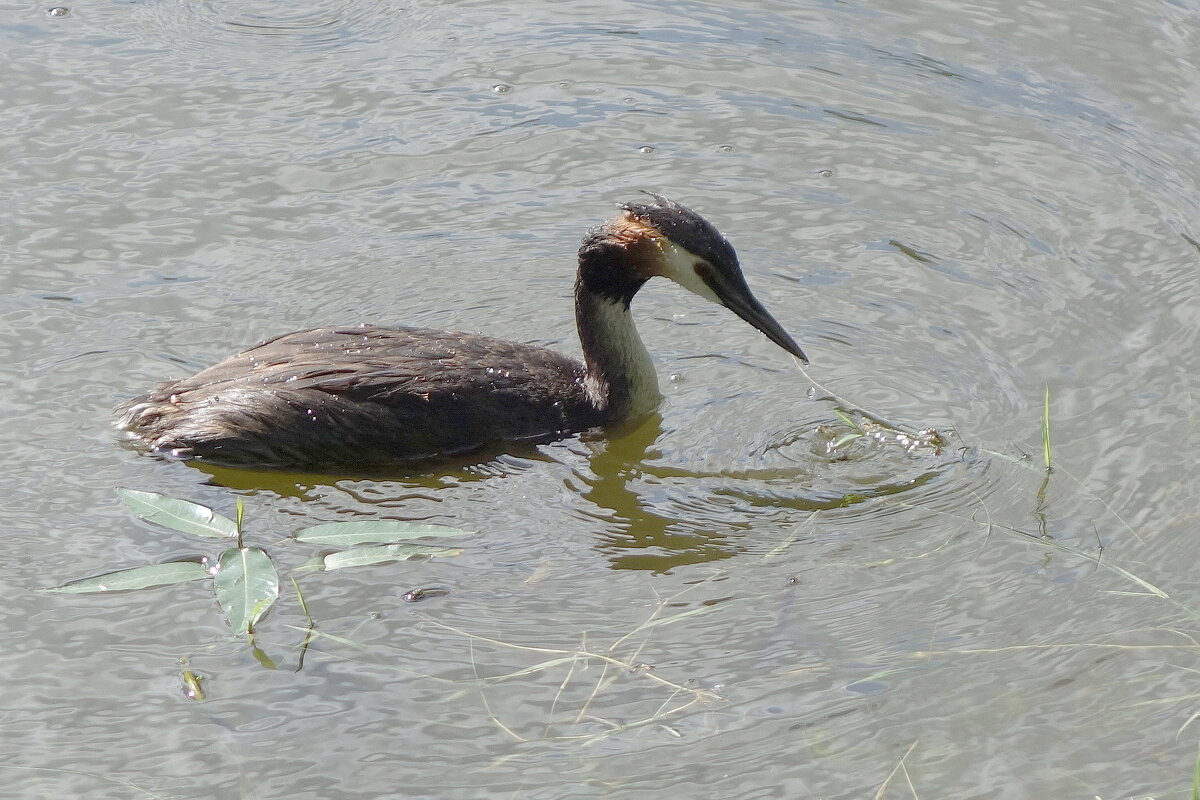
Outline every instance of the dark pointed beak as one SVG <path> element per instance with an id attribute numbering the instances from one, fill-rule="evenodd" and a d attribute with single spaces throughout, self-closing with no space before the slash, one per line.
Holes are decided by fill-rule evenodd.
<path id="1" fill-rule="evenodd" d="M 709 281 L 710 286 L 723 304 L 744 320 L 763 333 L 770 340 L 806 364 L 810 362 L 800 347 L 752 294 L 745 281 L 741 280 L 739 285 L 727 285 L 718 281 Z"/>

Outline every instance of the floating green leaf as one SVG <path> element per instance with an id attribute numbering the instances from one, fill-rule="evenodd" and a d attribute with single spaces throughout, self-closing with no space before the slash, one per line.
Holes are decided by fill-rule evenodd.
<path id="1" fill-rule="evenodd" d="M 853 441 L 863 437 L 861 433 L 848 433 L 843 435 L 829 445 L 829 450 L 836 450 Z"/>
<path id="2" fill-rule="evenodd" d="M 834 409 L 833 413 L 849 427 L 857 431 L 861 431 L 860 425 L 853 420 L 850 416 L 838 409 Z"/>
<path id="3" fill-rule="evenodd" d="M 214 583 L 217 599 L 235 633 L 247 633 L 262 616 L 277 597 L 279 588 L 277 571 L 265 551 L 257 547 L 229 548 L 220 557 Z"/>
<path id="4" fill-rule="evenodd" d="M 92 593 L 135 590 L 158 586 L 172 585 L 205 578 L 212 577 L 204 565 L 193 561 L 182 561 L 133 568 L 70 582 L 61 586 L 44 590 L 51 593 Z"/>
<path id="5" fill-rule="evenodd" d="M 355 548 L 345 551 L 330 554 L 324 557 L 324 569 L 327 571 L 349 567 L 364 566 L 406 559 L 419 555 L 438 556 L 455 556 L 461 554 L 462 549 L 432 547 L 428 546 L 390 544 Z"/>
<path id="6" fill-rule="evenodd" d="M 205 698 L 204 691 L 202 685 L 204 678 L 198 674 L 189 669 L 184 669 L 181 676 L 184 696 L 193 701 L 202 702 Z"/>
<path id="7" fill-rule="evenodd" d="M 117 492 L 123 502 L 132 513 L 145 520 L 178 531 L 207 538 L 222 538 L 237 537 L 237 527 L 234 521 L 216 513 L 208 507 L 182 500 L 167 497 L 157 493 L 118 488 Z"/>
<path id="8" fill-rule="evenodd" d="M 468 535 L 476 532 L 443 526 L 391 520 L 344 522 L 323 524 L 303 529 L 295 534 L 295 539 L 302 542 L 347 547 L 368 542 L 381 543 L 394 543 L 424 537 L 442 537 Z"/>

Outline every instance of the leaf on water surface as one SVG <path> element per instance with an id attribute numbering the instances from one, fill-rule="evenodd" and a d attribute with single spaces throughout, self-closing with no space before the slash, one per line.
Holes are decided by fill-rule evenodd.
<path id="1" fill-rule="evenodd" d="M 187 501 L 167 497 L 157 493 L 118 488 L 117 493 L 127 508 L 139 518 L 181 532 L 208 538 L 232 538 L 237 536 L 237 527 L 234 521 L 218 514 L 208 507 Z"/>
<path id="2" fill-rule="evenodd" d="M 184 696 L 191 700 L 198 702 L 202 702 L 205 698 L 204 691 L 202 685 L 204 677 L 188 669 L 182 671 L 182 689 Z"/>
<path id="3" fill-rule="evenodd" d="M 329 571 L 349 567 L 373 565 L 387 562 L 407 559 L 417 555 L 439 556 L 446 557 L 462 554 L 462 549 L 432 547 L 428 546 L 390 544 L 355 548 L 347 551 L 330 554 L 324 557 L 324 570 Z"/>
<path id="4" fill-rule="evenodd" d="M 198 562 L 184 561 L 138 567 L 71 582 L 58 587 L 42 590 L 49 593 L 94 593 L 143 589 L 152 587 L 172 585 L 211 577 L 206 567 Z"/>
<path id="5" fill-rule="evenodd" d="M 217 599 L 229 623 L 235 634 L 247 633 L 262 616 L 278 596 L 279 586 L 277 570 L 265 551 L 258 547 L 229 548 L 220 557 L 214 583 Z"/>
<path id="6" fill-rule="evenodd" d="M 855 430 L 861 430 L 860 425 L 857 423 L 848 415 L 840 410 L 834 408 L 833 412 L 840 420 L 849 427 Z"/>
<path id="7" fill-rule="evenodd" d="M 843 435 L 829 445 L 829 450 L 836 450 L 849 443 L 862 437 L 862 434 L 858 433 L 848 433 Z"/>
<path id="8" fill-rule="evenodd" d="M 304 529 L 293 535 L 297 541 L 346 547 L 369 542 L 380 543 L 394 543 L 424 537 L 444 537 L 474 534 L 476 532 L 444 526 L 389 520 L 343 522 L 323 524 Z"/>
<path id="9" fill-rule="evenodd" d="M 895 239 L 891 239 L 889 244 L 911 259 L 923 264 L 930 264 L 937 263 L 936 257 L 928 253 L 919 250 Z"/>

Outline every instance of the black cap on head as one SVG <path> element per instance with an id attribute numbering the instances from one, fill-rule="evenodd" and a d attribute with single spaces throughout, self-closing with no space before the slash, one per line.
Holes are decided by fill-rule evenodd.
<path id="1" fill-rule="evenodd" d="M 653 227 L 687 253 L 704 261 L 680 265 L 662 273 L 696 293 L 721 303 L 763 333 L 772 341 L 805 363 L 809 361 L 799 346 L 753 295 L 744 278 L 735 252 L 723 235 L 710 223 L 694 211 L 663 196 L 647 192 L 655 200 L 655 204 L 622 203 L 621 208 L 636 218 Z"/>
<path id="2" fill-rule="evenodd" d="M 657 202 L 650 204 L 624 203 L 618 206 L 638 219 L 643 220 L 656 228 L 665 236 L 686 250 L 705 259 L 716 266 L 738 268 L 738 260 L 734 249 L 719 231 L 709 222 L 696 212 L 661 195 L 645 192 Z"/>

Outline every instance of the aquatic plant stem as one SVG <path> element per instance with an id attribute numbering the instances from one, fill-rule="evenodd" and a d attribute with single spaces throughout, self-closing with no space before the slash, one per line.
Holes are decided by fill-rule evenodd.
<path id="1" fill-rule="evenodd" d="M 1043 411 L 1041 425 L 1041 431 L 1043 450 L 1043 459 L 1046 472 L 1048 473 L 1052 470 L 1051 451 L 1050 418 L 1050 391 L 1047 383 L 1044 388 Z"/>
<path id="2" fill-rule="evenodd" d="M 914 740 L 902 756 L 874 795 L 872 800 L 882 800 L 886 793 L 888 787 L 898 771 L 903 771 L 915 799 L 916 795 L 915 790 L 907 773 L 905 766 L 905 761 L 918 744 L 919 740 Z"/>
<path id="3" fill-rule="evenodd" d="M 847 399 L 829 389 L 811 376 L 801 361 L 793 357 L 794 363 L 803 376 L 817 389 L 823 392 L 831 399 L 843 407 L 854 410 L 864 415 L 869 419 L 877 423 L 893 430 L 910 434 L 916 434 L 913 430 L 906 426 L 894 423 L 862 406 Z"/>

